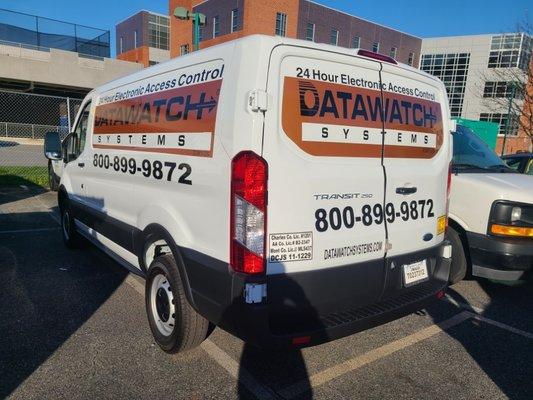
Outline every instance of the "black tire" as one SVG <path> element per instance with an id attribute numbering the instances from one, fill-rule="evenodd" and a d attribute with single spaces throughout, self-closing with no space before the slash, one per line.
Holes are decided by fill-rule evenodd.
<path id="1" fill-rule="evenodd" d="M 155 258 L 148 269 L 145 291 L 146 310 L 151 330 L 156 343 L 167 353 L 173 353 L 182 352 L 197 347 L 207 337 L 209 322 L 195 311 L 187 300 L 178 268 L 172 255 L 168 254 Z"/>
<path id="2" fill-rule="evenodd" d="M 64 244 L 67 248 L 72 249 L 79 247 L 81 241 L 81 237 L 75 228 L 75 224 L 68 201 L 64 201 L 60 209 L 61 217 L 61 231 Z"/>
<path id="3" fill-rule="evenodd" d="M 463 243 L 460 235 L 457 231 L 450 227 L 449 226 L 447 233 L 447 238 L 452 245 L 452 259 L 449 282 L 451 284 L 457 283 L 465 278 L 467 274 L 468 268 L 468 261 Z"/>
<path id="4" fill-rule="evenodd" d="M 52 164 L 49 160 L 48 167 L 48 177 L 49 187 L 51 191 L 57 192 L 59 187 L 59 177 L 55 174 L 53 170 Z"/>

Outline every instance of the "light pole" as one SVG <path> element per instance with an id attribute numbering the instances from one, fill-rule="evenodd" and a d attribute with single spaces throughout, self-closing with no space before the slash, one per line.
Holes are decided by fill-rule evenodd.
<path id="1" fill-rule="evenodd" d="M 508 110 L 505 128 L 503 141 L 502 144 L 502 148 L 501 155 L 502 157 L 505 153 L 505 146 L 508 133 L 511 124 L 511 120 L 512 102 L 515 96 L 516 87 L 515 82 L 510 82 L 511 90 L 509 97 L 508 106 Z"/>
<path id="2" fill-rule="evenodd" d="M 176 7 L 173 14 L 177 19 L 184 20 L 192 20 L 193 24 L 193 47 L 194 51 L 199 50 L 199 46 L 200 26 L 204 26 L 206 21 L 206 17 L 204 14 L 191 12 L 184 7 Z"/>

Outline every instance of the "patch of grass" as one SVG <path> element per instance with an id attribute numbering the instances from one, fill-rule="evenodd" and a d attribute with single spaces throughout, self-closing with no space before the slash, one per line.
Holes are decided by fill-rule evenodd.
<path id="1" fill-rule="evenodd" d="M 48 187 L 48 168 L 44 166 L 0 166 L 0 186 L 10 186 L 27 185 L 32 184 L 44 187 Z"/>

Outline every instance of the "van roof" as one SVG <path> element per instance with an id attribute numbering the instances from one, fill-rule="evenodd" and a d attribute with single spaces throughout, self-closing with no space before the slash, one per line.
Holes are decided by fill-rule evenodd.
<path id="1" fill-rule="evenodd" d="M 254 34 L 230 41 L 225 42 L 199 51 L 180 56 L 147 68 L 143 69 L 132 74 L 121 77 L 106 83 L 94 89 L 88 94 L 101 93 L 144 78 L 148 76 L 156 75 L 162 73 L 186 63 L 192 57 L 198 56 L 198 53 L 205 54 L 209 52 L 219 51 L 224 48 L 231 48 L 242 43 L 248 48 L 255 49 L 263 47 L 272 48 L 283 44 L 314 49 L 325 50 L 331 52 L 349 55 L 353 56 L 357 54 L 358 48 L 348 48 L 298 39 L 289 38 L 277 36 Z M 398 63 L 396 67 L 408 70 L 424 76 L 436 81 L 440 81 L 436 77 L 406 64 Z M 366 57 L 358 56 L 364 58 Z"/>

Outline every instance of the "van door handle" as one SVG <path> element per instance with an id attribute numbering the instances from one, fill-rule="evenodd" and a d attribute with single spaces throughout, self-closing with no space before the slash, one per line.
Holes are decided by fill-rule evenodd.
<path id="1" fill-rule="evenodd" d="M 397 188 L 396 189 L 396 193 L 399 194 L 405 195 L 412 194 L 417 192 L 417 188 L 415 187 L 399 187 Z"/>
<path id="2" fill-rule="evenodd" d="M 84 168 L 85 164 L 84 162 L 79 162 L 78 165 L 79 167 Z"/>

